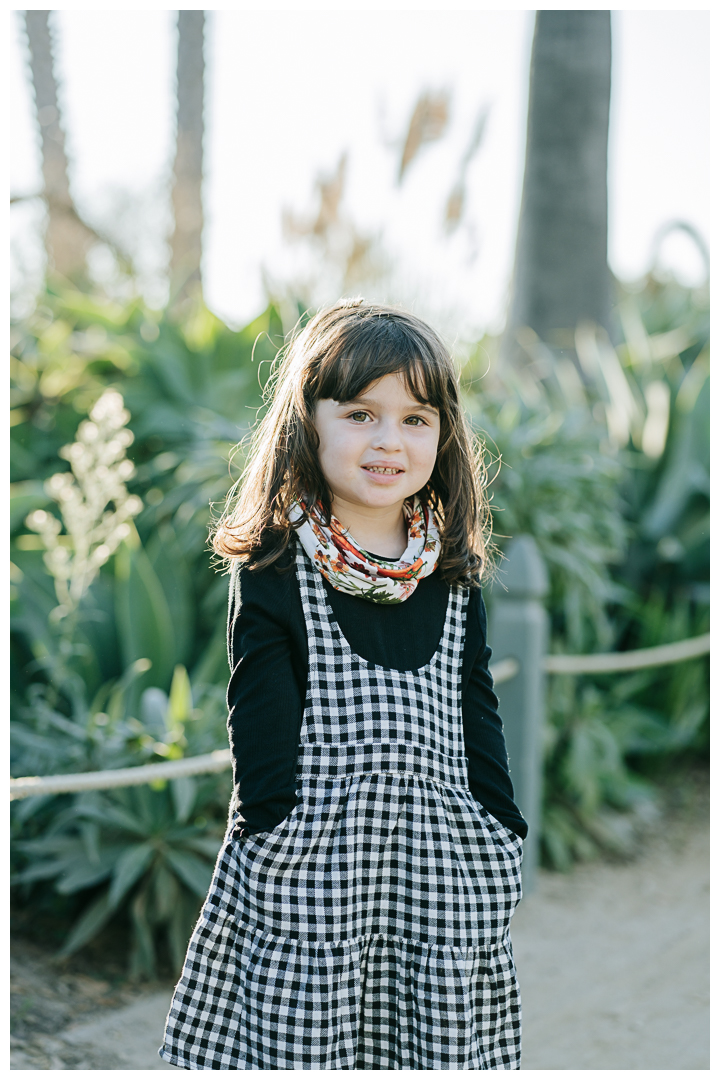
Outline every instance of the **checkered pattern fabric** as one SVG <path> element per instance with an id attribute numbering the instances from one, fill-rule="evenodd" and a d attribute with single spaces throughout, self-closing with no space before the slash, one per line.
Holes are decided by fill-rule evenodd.
<path id="1" fill-rule="evenodd" d="M 451 589 L 442 640 L 430 664 L 408 673 L 377 667 L 354 654 L 333 617 L 319 576 L 303 552 L 298 553 L 298 574 L 309 640 L 309 682 L 298 757 L 298 806 L 273 831 L 247 836 L 230 828 L 169 1012 L 162 1058 L 186 1069 L 518 1069 L 520 1065 L 520 1004 L 509 934 L 510 919 L 520 897 L 521 840 L 476 802 L 468 789 L 460 697 L 466 592 Z"/>

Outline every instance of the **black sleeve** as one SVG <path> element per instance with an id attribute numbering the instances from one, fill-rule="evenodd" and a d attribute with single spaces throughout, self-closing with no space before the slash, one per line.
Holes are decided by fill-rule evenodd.
<path id="1" fill-rule="evenodd" d="M 479 590 L 473 589 L 470 597 L 467 618 L 475 621 L 472 637 L 479 645 L 463 694 L 463 728 L 468 767 L 469 786 L 473 797 L 504 825 L 523 838 L 527 836 L 528 826 L 515 804 L 512 784 L 509 773 L 507 754 L 501 718 L 498 713 L 498 699 L 494 692 L 489 666 L 492 653 L 487 643 L 487 617 L 484 602 Z"/>
<path id="2" fill-rule="evenodd" d="M 295 783 L 300 727 L 304 706 L 307 663 L 298 652 L 293 626 L 297 621 L 296 605 L 301 602 L 293 572 L 281 574 L 273 567 L 257 572 L 242 566 L 231 576 L 228 621 L 228 648 L 231 676 L 227 692 L 229 737 L 233 760 L 234 790 L 230 813 L 237 815 L 237 827 L 249 834 L 272 829 L 286 817 L 296 804 Z"/>

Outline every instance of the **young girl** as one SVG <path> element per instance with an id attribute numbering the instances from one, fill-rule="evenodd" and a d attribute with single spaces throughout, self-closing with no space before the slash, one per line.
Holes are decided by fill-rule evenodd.
<path id="1" fill-rule="evenodd" d="M 488 514 L 451 358 L 432 328 L 401 310 L 351 299 L 320 312 L 295 339 L 280 366 L 271 406 L 258 428 L 239 495 L 228 507 L 215 533 L 215 549 L 233 562 L 228 631 L 232 675 L 227 696 L 235 781 L 229 828 L 171 1007 L 161 1057 L 186 1069 L 519 1069 L 520 1006 L 509 934 L 510 919 L 520 897 L 521 848 L 527 827 L 513 801 L 504 741 L 488 666 L 485 611 L 478 585 L 487 561 L 482 535 Z"/>

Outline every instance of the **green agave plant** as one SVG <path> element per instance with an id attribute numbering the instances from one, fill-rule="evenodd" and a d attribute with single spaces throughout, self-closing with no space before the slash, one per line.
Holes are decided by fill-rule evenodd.
<path id="1" fill-rule="evenodd" d="M 30 864 L 13 878 L 16 885 L 52 880 L 61 895 L 82 892 L 93 896 L 72 929 L 58 956 L 67 958 L 96 936 L 123 905 L 129 911 L 133 932 L 130 975 L 155 975 L 158 938 L 165 937 L 173 966 L 179 969 L 201 901 L 207 893 L 222 836 L 218 821 L 207 822 L 208 806 L 217 811 L 221 796 L 229 797 L 229 786 L 212 777 L 199 782 L 190 777 L 172 780 L 163 791 L 146 786 L 116 790 L 109 794 L 90 792 L 77 797 L 41 838 L 17 841 L 18 851 Z"/>
<path id="2" fill-rule="evenodd" d="M 43 482 L 58 471 L 60 449 L 71 442 L 80 423 L 108 387 L 119 390 L 131 415 L 128 427 L 134 439 L 127 453 L 136 470 L 127 489 L 142 500 L 143 510 L 135 519 L 136 533 L 98 577 L 80 614 L 79 635 L 92 638 L 86 654 L 88 665 L 97 660 L 97 670 L 82 672 L 89 685 L 96 687 L 142 655 L 153 659 L 153 675 L 138 681 L 137 692 L 152 682 L 167 690 L 175 663 L 182 663 L 203 683 L 225 677 L 224 628 L 227 584 L 211 565 L 207 544 L 210 505 L 221 505 L 234 478 L 227 468 L 232 449 L 247 432 L 261 403 L 262 380 L 283 336 L 282 324 L 272 307 L 242 331 L 232 332 L 201 306 L 181 327 L 135 300 L 124 306 L 69 289 L 61 294 L 48 291 L 31 318 L 13 327 L 11 436 L 13 589 L 16 600 L 14 630 L 16 702 L 25 692 L 29 665 L 54 649 L 48 635 L 47 602 L 52 593 L 40 558 L 41 538 L 27 535 L 23 524 L 30 513 L 52 506 Z M 138 599 L 143 605 L 142 618 L 127 618 Z"/>
<path id="3" fill-rule="evenodd" d="M 69 956 L 97 935 L 120 909 L 129 912 L 134 935 L 130 964 L 131 974 L 152 976 L 156 969 L 156 942 L 164 936 L 173 965 L 180 964 L 192 925 L 207 889 L 222 837 L 230 792 L 230 775 L 182 778 L 136 787 L 68 796 L 37 796 L 13 804 L 14 860 L 21 865 L 12 879 L 31 899 L 33 884 L 53 880 L 59 895 L 86 893 L 93 896 L 70 933 L 59 956 Z M 139 720 L 128 714 L 127 690 L 145 665 L 135 664 L 119 684 L 105 688 L 85 710 L 85 722 L 69 721 L 37 695 L 32 716 L 12 736 L 20 745 L 19 761 L 37 761 L 42 753 L 50 772 L 99 770 L 205 753 L 220 744 L 224 730 L 224 703 L 218 689 L 209 689 L 196 708 L 186 669 L 176 667 L 169 695 L 155 686 L 147 688 L 140 697 Z"/>
<path id="4" fill-rule="evenodd" d="M 506 537 L 526 532 L 535 538 L 549 568 L 552 651 L 576 653 L 646 647 L 705 633 L 709 618 L 709 350 L 706 294 L 649 279 L 642 289 L 622 293 L 618 302 L 626 339 L 615 349 L 590 327 L 578 334 L 578 353 L 585 358 L 584 381 L 569 359 L 555 357 L 539 341 L 528 339 L 528 366 L 510 371 L 497 360 L 497 342 L 487 338 L 469 353 L 462 372 L 466 402 L 487 445 L 497 544 L 502 551 Z M 668 762 L 706 754 L 709 735 L 708 661 L 700 660 L 626 676 L 551 678 L 549 688 L 542 845 L 546 864 L 562 870 L 603 850 L 621 853 L 633 849 L 633 821 L 651 813 L 656 788 L 647 780 Z"/>

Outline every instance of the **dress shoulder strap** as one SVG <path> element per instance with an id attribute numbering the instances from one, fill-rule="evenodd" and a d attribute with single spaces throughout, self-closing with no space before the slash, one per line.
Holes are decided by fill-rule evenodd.
<path id="1" fill-rule="evenodd" d="M 322 651 L 332 647 L 333 637 L 330 615 L 328 611 L 321 575 L 313 566 L 311 561 L 301 544 L 296 544 L 296 570 L 307 634 L 309 655 L 311 657 Z"/>

